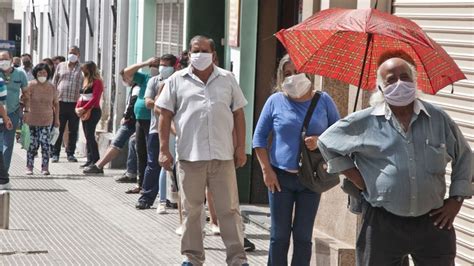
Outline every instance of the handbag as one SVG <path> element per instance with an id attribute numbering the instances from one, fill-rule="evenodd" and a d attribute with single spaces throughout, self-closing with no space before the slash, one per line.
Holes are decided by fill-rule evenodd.
<path id="1" fill-rule="evenodd" d="M 20 139 L 21 147 L 22 149 L 27 150 L 29 149 L 31 141 L 30 130 L 29 126 L 25 123 L 23 123 L 21 127 Z"/>
<path id="2" fill-rule="evenodd" d="M 84 121 L 85 121 L 89 119 L 91 115 L 91 110 L 93 109 L 89 109 L 85 111 L 80 117 L 81 120 Z"/>
<path id="3" fill-rule="evenodd" d="M 339 184 L 340 180 L 338 174 L 329 174 L 327 171 L 327 165 L 319 149 L 318 148 L 311 152 L 306 146 L 304 140 L 306 136 L 306 132 L 313 113 L 319 100 L 321 94 L 320 92 L 316 92 L 312 99 L 311 103 L 306 114 L 301 131 L 301 136 L 300 153 L 298 174 L 299 180 L 303 185 L 314 192 L 321 193 L 330 189 Z"/>

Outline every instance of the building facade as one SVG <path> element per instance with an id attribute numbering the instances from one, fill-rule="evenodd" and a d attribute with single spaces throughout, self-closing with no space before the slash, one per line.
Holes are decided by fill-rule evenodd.
<path id="1" fill-rule="evenodd" d="M 167 53 L 178 54 L 185 50 L 191 37 L 198 34 L 207 35 L 215 40 L 220 65 L 234 73 L 249 103 L 245 108 L 248 164 L 238 171 L 239 195 L 242 202 L 267 204 L 267 191 L 263 183 L 260 167 L 251 148 L 251 139 L 255 125 L 265 101 L 273 91 L 275 72 L 279 60 L 285 51 L 273 35 L 280 29 L 291 27 L 318 11 L 331 7 L 350 8 L 368 8 L 374 6 L 375 0 L 183 0 L 41 0 L 29 1 L 16 0 L 12 3 L 16 7 L 13 21 L 22 21 L 21 51 L 33 54 L 34 62 L 46 57 L 65 55 L 69 46 L 78 45 L 83 52 L 81 59 L 97 61 L 104 77 L 106 89 L 103 106 L 108 110 L 104 112 L 102 127 L 103 132 L 115 132 L 125 104 L 126 90 L 117 80 L 118 72 L 127 65 L 142 61 L 152 56 Z M 378 9 L 414 20 L 451 55 L 468 78 L 455 83 L 453 95 L 447 87 L 434 96 L 422 96 L 427 100 L 443 107 L 458 124 L 473 148 L 474 144 L 474 0 L 449 1 L 435 0 L 379 0 Z M 346 211 L 347 196 L 337 188 L 323 194 L 315 227 L 317 261 L 322 265 L 332 265 L 354 248 L 358 217 Z M 474 265 L 474 200 L 466 200 L 455 224 L 458 237 L 458 256 L 456 262 L 460 265 Z M 351 112 L 355 101 L 356 87 L 323 77 L 315 77 L 315 88 L 328 92 L 335 100 L 342 116 Z M 369 93 L 363 92 L 358 102 L 358 109 L 366 108 Z M 449 175 L 447 181 L 449 187 Z"/>

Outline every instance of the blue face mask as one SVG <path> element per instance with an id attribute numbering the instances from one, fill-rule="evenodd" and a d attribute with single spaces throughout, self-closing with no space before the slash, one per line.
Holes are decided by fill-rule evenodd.
<path id="1" fill-rule="evenodd" d="M 163 80 L 168 78 L 173 74 L 174 70 L 175 69 L 171 66 L 159 66 L 159 72 Z"/>

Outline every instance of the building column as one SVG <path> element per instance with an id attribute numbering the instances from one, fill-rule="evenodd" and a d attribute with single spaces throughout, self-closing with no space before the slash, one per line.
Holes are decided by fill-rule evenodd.
<path id="1" fill-rule="evenodd" d="M 84 56 L 87 61 L 93 61 L 98 64 L 98 47 L 99 25 L 99 1 L 89 0 L 87 2 L 87 7 L 92 28 L 90 28 L 84 10 L 85 24 L 84 37 L 85 41 L 84 46 L 85 46 L 84 51 Z M 91 30 L 94 36 L 90 36 L 90 32 Z"/>
<path id="2" fill-rule="evenodd" d="M 102 0 L 101 4 L 100 37 L 101 42 L 99 43 L 101 52 L 100 57 L 100 61 L 99 68 L 101 71 L 102 76 L 104 85 L 104 92 L 101 105 L 102 109 L 102 115 L 101 119 L 99 123 L 99 127 L 101 131 L 107 131 L 108 128 L 107 123 L 109 119 L 110 110 L 112 79 L 111 71 L 112 67 L 113 49 L 112 50 L 113 42 L 113 18 L 111 8 L 113 1 L 111 0 Z"/>
<path id="3" fill-rule="evenodd" d="M 69 4 L 69 8 L 66 8 L 66 9 L 68 13 L 69 23 L 68 40 L 69 46 L 73 46 L 74 45 L 79 46 L 78 40 L 77 37 L 78 27 L 77 18 L 77 14 L 76 10 L 79 10 L 80 6 L 79 7 L 79 2 L 71 0 L 68 1 L 68 3 L 64 3 L 67 5 Z M 85 51 L 81 51 L 82 54 Z M 81 57 L 80 60 L 82 60 Z"/>
<path id="4" fill-rule="evenodd" d="M 126 99 L 126 88 L 121 81 L 119 72 L 127 66 L 128 51 L 129 25 L 129 17 L 128 13 L 129 7 L 129 0 L 117 0 L 117 31 L 116 36 L 117 40 L 116 45 L 115 72 L 115 101 L 113 113 L 114 113 L 113 122 L 113 132 L 116 132 L 120 124 L 125 107 Z"/>
<path id="5" fill-rule="evenodd" d="M 151 57 L 156 56 L 156 50 L 155 52 L 156 42 L 156 0 L 139 0 L 138 3 L 137 39 L 137 62 L 142 62 L 146 60 Z"/>
<path id="6" fill-rule="evenodd" d="M 79 0 L 78 5 L 79 9 L 78 16 L 78 25 L 77 29 L 78 29 L 76 37 L 78 40 L 77 39 L 77 44 L 79 47 L 81 51 L 81 56 L 80 60 L 83 62 L 86 61 L 86 56 L 85 58 L 86 52 L 86 18 L 85 14 L 87 5 L 86 0 Z M 87 58 L 87 60 L 91 60 L 91 58 Z M 89 35 L 87 30 L 87 36 Z"/>

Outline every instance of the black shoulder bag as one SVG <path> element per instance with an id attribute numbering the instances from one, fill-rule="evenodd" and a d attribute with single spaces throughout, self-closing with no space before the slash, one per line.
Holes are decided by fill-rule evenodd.
<path id="1" fill-rule="evenodd" d="M 326 163 L 319 149 L 311 151 L 306 147 L 305 142 L 306 132 L 313 113 L 316 107 L 320 97 L 320 92 L 316 92 L 312 100 L 305 117 L 301 131 L 301 137 L 299 165 L 298 176 L 301 183 L 309 189 L 315 192 L 320 193 L 325 192 L 340 183 L 339 174 L 329 174 L 326 170 Z"/>

